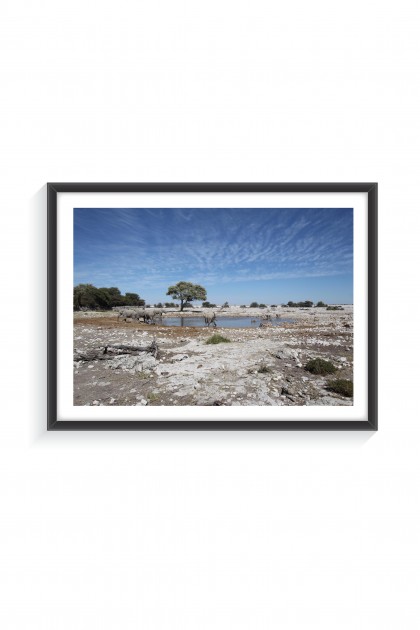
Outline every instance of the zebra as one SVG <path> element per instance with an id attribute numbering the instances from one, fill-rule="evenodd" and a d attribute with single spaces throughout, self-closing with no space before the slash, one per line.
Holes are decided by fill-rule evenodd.
<path id="1" fill-rule="evenodd" d="M 217 325 L 215 319 L 216 321 L 216 313 L 213 312 L 213 315 L 209 315 L 211 314 L 204 315 L 204 320 L 205 324 L 209 327 L 211 323 L 212 324 L 213 324 L 215 328 Z"/>

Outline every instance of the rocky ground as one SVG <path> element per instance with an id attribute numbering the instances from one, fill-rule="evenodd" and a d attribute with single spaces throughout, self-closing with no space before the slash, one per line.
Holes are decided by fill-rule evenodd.
<path id="1" fill-rule="evenodd" d="M 328 311 L 324 308 L 296 309 L 278 307 L 273 313 L 279 315 L 271 328 L 218 328 L 169 327 L 132 322 L 118 322 L 116 313 L 76 313 L 74 323 L 74 405 L 155 406 L 242 405 L 250 406 L 275 405 L 352 405 L 354 400 L 330 392 L 326 389 L 328 380 L 332 378 L 353 379 L 353 306 L 345 306 L 343 311 Z M 309 359 L 318 357 L 330 361 L 338 368 L 334 376 L 314 375 L 304 369 Z M 268 310 L 246 309 L 242 311 L 233 307 L 223 312 L 223 316 L 240 314 L 257 318 Z M 137 351 L 133 354 L 124 354 L 125 350 L 117 350 L 112 347 L 120 345 L 147 349 L 153 341 L 157 346 L 157 354 L 150 351 Z M 232 342 L 207 346 L 206 340 L 217 332 Z M 103 355 L 105 346 L 114 354 L 104 360 L 96 356 Z M 281 316 L 295 319 L 293 323 L 281 323 Z"/>

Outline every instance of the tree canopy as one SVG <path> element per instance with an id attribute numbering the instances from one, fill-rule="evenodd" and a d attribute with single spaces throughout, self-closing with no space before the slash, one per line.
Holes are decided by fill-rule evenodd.
<path id="1" fill-rule="evenodd" d="M 191 283 L 189 282 L 181 281 L 174 285 L 169 287 L 166 295 L 170 295 L 173 299 L 180 300 L 180 310 L 182 311 L 184 307 L 187 302 L 191 302 L 195 300 L 206 300 L 207 298 L 206 290 L 200 285 Z"/>
<path id="2" fill-rule="evenodd" d="M 144 306 L 145 302 L 137 293 L 127 293 L 123 296 L 117 287 L 107 287 L 98 288 L 91 284 L 80 284 L 74 287 L 73 308 L 76 310 L 86 309 L 93 310 L 105 310 L 110 309 L 115 306 Z"/>

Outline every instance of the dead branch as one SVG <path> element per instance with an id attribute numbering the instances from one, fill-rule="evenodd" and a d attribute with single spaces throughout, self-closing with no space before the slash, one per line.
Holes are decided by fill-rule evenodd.
<path id="1" fill-rule="evenodd" d="M 102 347 L 80 353 L 75 353 L 73 357 L 74 362 L 75 361 L 109 360 L 117 356 L 128 355 L 138 355 L 139 353 L 146 352 L 152 354 L 156 359 L 158 352 L 158 346 L 155 339 L 154 339 L 149 346 L 135 346 L 122 344 Z"/>

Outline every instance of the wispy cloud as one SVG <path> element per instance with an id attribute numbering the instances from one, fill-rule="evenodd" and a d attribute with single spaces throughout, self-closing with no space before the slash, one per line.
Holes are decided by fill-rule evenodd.
<path id="1" fill-rule="evenodd" d="M 352 284 L 353 251 L 353 214 L 351 209 L 202 209 L 76 209 L 74 225 L 75 235 L 75 257 L 74 266 L 76 282 L 88 281 L 101 286 L 118 286 L 123 290 L 136 290 L 141 293 L 163 287 L 180 280 L 189 280 L 205 285 L 263 282 L 267 283 L 295 279 L 329 278 L 344 275 L 351 279 L 346 281 Z M 162 294 L 155 299 L 164 299 Z"/>

